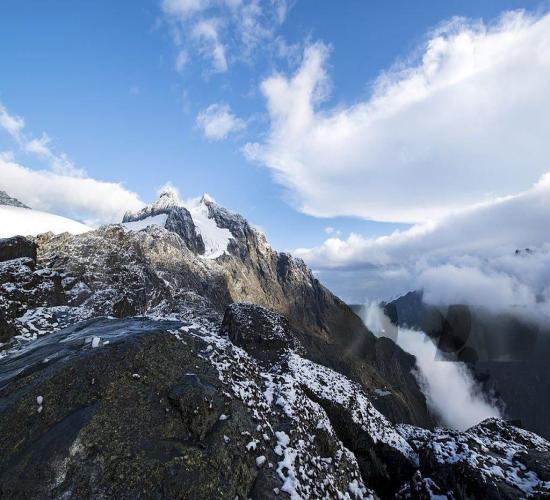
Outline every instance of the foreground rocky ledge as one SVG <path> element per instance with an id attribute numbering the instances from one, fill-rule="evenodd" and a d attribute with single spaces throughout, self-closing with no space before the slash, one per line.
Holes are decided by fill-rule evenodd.
<path id="1" fill-rule="evenodd" d="M 347 305 L 322 286 L 303 262 L 270 248 L 264 236 L 241 217 L 204 198 L 187 208 L 172 194 L 164 193 L 157 202 L 134 214 L 126 214 L 124 223 L 76 235 L 64 234 L 0 240 L 0 498 L 354 498 L 497 498 L 540 497 L 549 496 L 549 444 L 539 437 L 498 420 L 489 420 L 463 433 L 436 428 L 414 374 L 415 359 L 388 339 L 377 339 Z"/>
<path id="2" fill-rule="evenodd" d="M 210 311 L 190 310 L 177 321 L 137 318 L 88 320 L 39 339 L 6 355 L 0 362 L 0 495 L 4 498 L 280 498 L 430 498 L 437 494 L 449 498 L 509 498 L 550 496 L 550 444 L 542 438 L 493 418 L 463 433 L 438 428 L 432 431 L 405 424 L 395 425 L 374 408 L 372 401 L 385 397 L 382 392 L 368 393 L 343 375 L 305 358 L 304 349 L 286 320 L 274 312 L 249 304 L 232 304 L 222 317 Z"/>

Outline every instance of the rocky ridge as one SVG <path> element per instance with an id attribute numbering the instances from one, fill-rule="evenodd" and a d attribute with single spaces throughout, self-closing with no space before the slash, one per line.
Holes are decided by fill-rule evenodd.
<path id="1" fill-rule="evenodd" d="M 157 202 L 135 214 L 126 214 L 123 224 L 107 226 L 83 234 L 39 235 L 34 242 L 39 246 L 34 273 L 51 275 L 61 280 L 62 293 L 27 305 L 15 291 L 27 285 L 9 275 L 11 292 L 0 299 L 0 309 L 12 311 L 4 316 L 3 322 L 12 333 L 14 323 L 18 325 L 16 341 L 24 341 L 91 317 L 103 315 L 119 317 L 146 315 L 150 317 L 175 317 L 190 304 L 203 303 L 221 315 L 229 303 L 247 301 L 269 308 L 285 316 L 296 330 L 311 359 L 331 367 L 358 381 L 367 389 L 387 388 L 391 395 L 379 403 L 379 409 L 395 421 L 431 426 L 433 422 L 411 370 L 414 366 L 414 358 L 392 344 L 374 337 L 350 308 L 322 286 L 302 261 L 272 250 L 263 234 L 256 230 L 241 216 L 231 213 L 206 196 L 186 207 L 172 192 L 161 194 Z M 389 361 L 393 368 L 384 373 Z"/>
<path id="2" fill-rule="evenodd" d="M 8 195 L 5 191 L 1 190 L 0 191 L 0 205 L 4 205 L 17 207 L 22 208 L 30 208 L 18 200 Z"/>
<path id="3" fill-rule="evenodd" d="M 41 235 L 33 240 L 0 240 L 0 320 L 3 330 L 0 372 L 0 495 L 5 497 L 102 498 L 236 498 L 430 498 L 437 494 L 452 498 L 511 498 L 548 495 L 549 444 L 540 437 L 494 419 L 462 433 L 435 428 L 414 376 L 415 360 L 387 339 L 376 339 L 349 308 L 320 284 L 302 261 L 272 250 L 260 232 L 207 197 L 185 205 L 172 193 L 165 193 L 159 201 L 137 213 L 125 215 L 124 222 L 78 235 Z"/>
<path id="4" fill-rule="evenodd" d="M 252 304 L 232 304 L 222 318 L 196 307 L 183 311 L 179 320 L 153 320 L 149 318 L 92 319 L 43 337 L 3 360 L 0 371 L 0 495 L 11 498 L 45 497 L 62 498 L 236 498 L 436 498 L 494 498 L 543 497 L 550 494 L 549 470 L 550 442 L 493 418 L 463 433 L 436 428 L 432 431 L 404 424 L 394 425 L 371 404 L 376 396 L 365 393 L 359 384 L 328 368 L 307 359 L 287 321 L 276 313 Z"/>

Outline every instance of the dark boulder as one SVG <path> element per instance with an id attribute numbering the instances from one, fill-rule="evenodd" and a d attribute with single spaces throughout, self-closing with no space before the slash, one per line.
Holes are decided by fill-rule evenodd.
<path id="1" fill-rule="evenodd" d="M 170 389 L 168 396 L 171 404 L 180 414 L 188 433 L 201 441 L 217 422 L 222 414 L 223 406 L 223 399 L 213 386 L 202 382 L 200 376 L 194 373 L 186 373 L 181 381 Z"/>
<path id="2" fill-rule="evenodd" d="M 248 498 L 259 476 L 254 453 L 247 452 L 246 446 L 257 425 L 241 402 L 227 397 L 215 369 L 199 355 L 206 345 L 202 340 L 190 337 L 184 343 L 168 332 L 179 327 L 176 322 L 139 319 L 117 320 L 100 319 L 87 322 L 39 339 L 22 355 L 0 363 L 0 498 L 166 498 L 221 499 Z M 280 483 L 273 476 L 265 487 L 269 492 Z M 220 420 L 218 416 L 222 409 L 230 418 Z M 202 407 L 195 415 L 193 409 L 198 401 Z M 197 376 L 185 376 L 192 371 Z"/>
<path id="3" fill-rule="evenodd" d="M 17 236 L 13 237 L 0 239 L 0 262 L 21 258 L 29 258 L 36 262 L 37 256 L 37 247 L 36 243 L 22 236 Z"/>
<path id="4" fill-rule="evenodd" d="M 113 304 L 113 316 L 120 319 L 127 317 L 136 315 L 137 311 L 133 303 L 127 297 L 123 297 L 119 300 Z"/>
<path id="5" fill-rule="evenodd" d="M 297 340 L 292 332 L 287 319 L 280 315 L 270 310 L 260 306 L 248 303 L 237 303 L 228 306 L 223 319 L 221 331 L 236 345 L 241 347 L 256 359 L 269 362 L 276 362 L 288 348 L 297 347 Z"/>

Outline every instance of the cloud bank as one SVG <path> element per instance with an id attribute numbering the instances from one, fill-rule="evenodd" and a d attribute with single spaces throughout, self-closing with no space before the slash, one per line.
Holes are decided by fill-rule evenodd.
<path id="1" fill-rule="evenodd" d="M 261 87 L 266 100 L 271 126 L 265 142 L 247 144 L 244 150 L 247 156 L 271 169 L 277 181 L 287 187 L 301 211 L 316 216 L 355 216 L 382 221 L 417 222 L 437 219 L 465 206 L 486 202 L 527 189 L 548 170 L 550 123 L 550 15 L 535 16 L 520 11 L 507 13 L 492 25 L 455 18 L 432 32 L 414 55 L 384 73 L 375 81 L 369 98 L 349 106 L 327 106 L 328 73 L 326 68 L 330 50 L 320 42 L 308 47 L 298 70 L 291 76 L 276 74 L 265 80 Z"/>
<path id="2" fill-rule="evenodd" d="M 120 222 L 126 210 L 137 210 L 144 205 L 136 193 L 126 190 L 121 184 L 101 181 L 88 177 L 79 177 L 69 176 L 45 170 L 33 170 L 11 161 L 6 161 L 0 158 L 0 188 L 29 206 L 36 209 L 63 215 L 74 219 L 81 220 L 91 226 L 112 222 Z"/>
<path id="3" fill-rule="evenodd" d="M 369 298 L 387 299 L 412 289 L 424 289 L 424 300 L 429 303 L 438 304 L 460 303 L 485 307 L 494 311 L 510 311 L 550 319 L 550 246 L 547 232 L 550 225 L 550 174 L 545 174 L 532 188 L 518 194 L 456 212 L 437 221 L 414 225 L 409 229 L 378 238 L 364 238 L 352 233 L 347 239 L 329 238 L 319 247 L 294 251 L 327 278 L 337 281 L 332 284 L 350 300 L 360 302 Z"/>

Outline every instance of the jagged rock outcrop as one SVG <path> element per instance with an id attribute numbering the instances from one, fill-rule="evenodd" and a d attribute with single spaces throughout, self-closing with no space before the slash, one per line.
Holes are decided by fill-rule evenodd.
<path id="1" fill-rule="evenodd" d="M 404 425 L 399 426 L 401 434 L 405 436 L 419 454 L 421 474 L 424 478 L 424 486 L 431 486 L 448 497 L 461 498 L 511 499 L 532 497 L 539 498 L 548 498 L 550 494 L 550 483 L 546 480 L 550 457 L 550 443 L 537 435 L 508 424 L 504 421 L 496 418 L 490 418 L 463 432 L 454 431 L 438 428 L 431 432 Z M 414 483 L 406 485 L 401 491 L 405 498 L 410 498 L 414 488 Z"/>
<path id="2" fill-rule="evenodd" d="M 36 269 L 36 243 L 23 237 L 15 237 L 6 239 L 0 239 L 0 343 L 6 342 L 16 335 L 27 336 L 33 331 L 39 331 L 45 322 L 60 328 L 64 324 L 62 307 L 66 302 L 60 275 L 50 269 Z"/>
<path id="3" fill-rule="evenodd" d="M 350 308 L 319 283 L 302 260 L 272 250 L 263 234 L 256 230 L 243 218 L 226 210 L 206 196 L 184 206 L 173 193 L 166 193 L 155 203 L 134 214 L 126 214 L 123 224 L 103 227 L 80 235 L 63 234 L 59 235 L 48 234 L 37 236 L 38 252 L 37 267 L 60 275 L 67 306 L 61 320 L 49 310 L 40 310 L 43 328 L 33 332 L 38 336 L 83 319 L 103 315 L 121 318 L 136 315 L 175 317 L 189 304 L 206 302 L 211 310 L 221 314 L 230 303 L 246 301 L 266 307 L 286 317 L 310 359 L 330 367 L 359 382 L 368 391 L 387 386 L 387 396 L 377 398 L 375 405 L 394 421 L 430 426 L 434 423 L 412 372 L 415 360 L 398 348 L 389 348 L 372 335 Z"/>
<path id="4" fill-rule="evenodd" d="M 0 239 L 0 262 L 4 262 L 10 260 L 22 258 L 28 258 L 35 262 L 37 258 L 37 247 L 36 243 L 22 236 L 16 236 L 16 237 Z"/>
<path id="5" fill-rule="evenodd" d="M 18 200 L 17 199 L 10 196 L 4 191 L 0 189 L 0 205 L 5 205 L 17 207 L 22 208 L 30 208 Z"/>
<path id="6" fill-rule="evenodd" d="M 229 339 L 250 322 L 264 327 L 257 339 L 282 339 L 289 325 L 284 318 L 259 306 L 234 304 L 224 316 L 237 319 L 222 324 L 222 316 L 195 305 L 181 311 L 179 320 L 155 320 L 148 318 L 92 319 L 42 337 L 0 362 L 0 496 L 7 498 L 236 498 L 400 498 L 423 499 L 439 493 L 449 498 L 513 498 L 550 495 L 548 476 L 550 442 L 494 418 L 464 432 L 436 429 L 432 431 L 404 424 L 394 425 L 377 410 L 361 387 L 338 372 L 304 358 L 297 340 L 268 344 L 275 357 L 264 359 L 255 342 L 244 341 L 242 349 Z"/>
<path id="7" fill-rule="evenodd" d="M 173 192 L 167 191 L 162 193 L 157 201 L 137 212 L 127 212 L 123 218 L 123 223 L 140 223 L 135 226 L 139 228 L 145 228 L 147 223 L 162 225 L 167 229 L 179 235 L 183 240 L 188 248 L 195 253 L 203 255 L 205 251 L 205 247 L 201 235 L 197 233 L 192 217 L 188 209 L 182 206 Z"/>
<path id="8" fill-rule="evenodd" d="M 241 347 L 250 354 L 257 359 L 265 361 L 269 364 L 273 364 L 289 349 L 298 349 L 297 333 L 292 331 L 287 319 L 265 308 L 249 303 L 239 303 L 228 306 L 223 319 L 221 330 L 223 334 L 227 335 L 234 345 Z"/>

